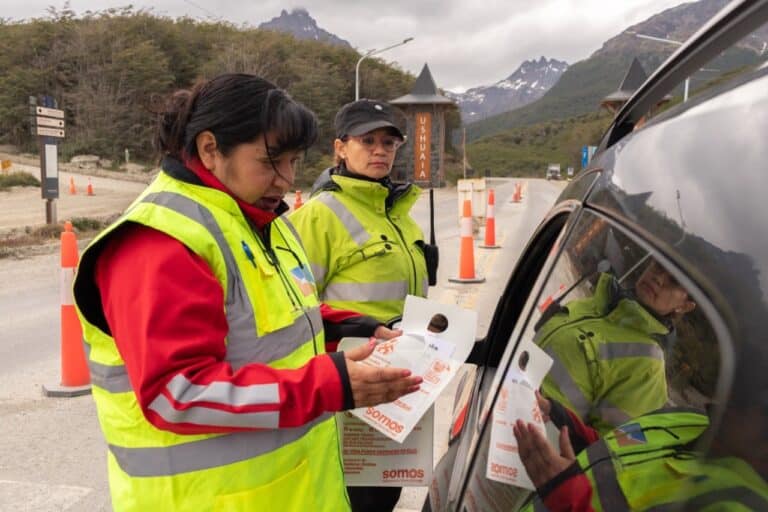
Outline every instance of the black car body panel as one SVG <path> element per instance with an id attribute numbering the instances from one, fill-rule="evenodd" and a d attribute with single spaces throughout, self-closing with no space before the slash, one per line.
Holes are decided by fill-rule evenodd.
<path id="1" fill-rule="evenodd" d="M 715 319 L 713 326 L 721 343 L 729 343 L 722 351 L 716 402 L 720 412 L 712 415 L 713 425 L 734 420 L 728 409 L 733 402 L 768 407 L 768 246 L 768 105 L 768 66 L 713 88 L 655 117 L 641 129 L 632 131 L 644 112 L 669 92 L 670 84 L 679 81 L 747 33 L 768 20 L 768 1 L 743 1 L 727 7 L 655 72 L 617 115 L 588 168 L 569 183 L 526 246 L 497 305 L 481 359 L 472 362 L 479 365 L 470 402 L 460 404 L 470 410 L 459 436 L 453 436 L 430 493 L 439 495 L 438 510 L 457 510 L 467 489 L 468 475 L 476 461 L 478 441 L 487 425 L 484 416 L 494 400 L 493 377 L 500 367 L 515 324 L 520 318 L 527 298 L 519 290 L 531 290 L 548 254 L 557 248 L 555 239 L 566 236 L 583 212 L 595 212 L 634 234 L 648 248 L 675 268 L 678 281 L 703 293 Z"/>

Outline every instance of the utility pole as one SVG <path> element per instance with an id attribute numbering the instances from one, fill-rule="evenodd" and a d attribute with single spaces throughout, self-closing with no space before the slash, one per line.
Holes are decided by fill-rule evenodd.
<path id="1" fill-rule="evenodd" d="M 466 170 L 467 166 L 466 149 L 466 127 L 462 127 L 462 141 L 463 163 L 463 178 L 465 179 L 467 178 L 467 174 Z"/>

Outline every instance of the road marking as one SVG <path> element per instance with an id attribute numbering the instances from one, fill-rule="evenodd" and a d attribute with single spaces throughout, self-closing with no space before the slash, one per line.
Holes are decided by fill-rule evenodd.
<path id="1" fill-rule="evenodd" d="M 6 480 L 0 479 L 0 511 L 17 512 L 27 511 L 44 512 L 61 512 L 67 510 L 93 491 L 95 489 L 83 487 L 64 485 L 52 485 L 33 482 Z"/>

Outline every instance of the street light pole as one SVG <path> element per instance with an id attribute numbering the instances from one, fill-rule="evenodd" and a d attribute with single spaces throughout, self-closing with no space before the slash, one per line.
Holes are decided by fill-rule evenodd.
<path id="1" fill-rule="evenodd" d="M 631 32 L 637 37 L 640 38 L 659 42 L 676 45 L 677 46 L 682 46 L 682 42 L 665 38 L 664 38 Z M 687 102 L 688 98 L 689 90 L 690 77 L 686 77 L 684 84 L 683 102 Z"/>
<path id="2" fill-rule="evenodd" d="M 408 37 L 402 41 L 393 45 L 384 48 L 379 50 L 372 49 L 367 52 L 357 61 L 355 75 L 355 101 L 359 100 L 359 72 L 360 66 L 363 60 L 373 55 L 379 54 L 391 49 L 405 44 L 413 40 L 413 37 Z"/>

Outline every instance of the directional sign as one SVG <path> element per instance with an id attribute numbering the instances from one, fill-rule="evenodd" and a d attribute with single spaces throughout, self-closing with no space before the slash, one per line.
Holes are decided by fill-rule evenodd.
<path id="1" fill-rule="evenodd" d="M 42 117 L 38 116 L 34 119 L 37 126 L 44 126 L 58 128 L 64 128 L 66 122 L 62 119 L 56 119 L 48 117 Z"/>
<path id="2" fill-rule="evenodd" d="M 62 119 L 64 118 L 64 110 L 43 107 L 37 106 L 35 108 L 37 116 L 44 116 Z"/>
<path id="3" fill-rule="evenodd" d="M 41 127 L 38 126 L 36 129 L 36 134 L 39 136 L 46 136 L 58 138 L 65 138 L 65 130 L 61 129 Z"/>

